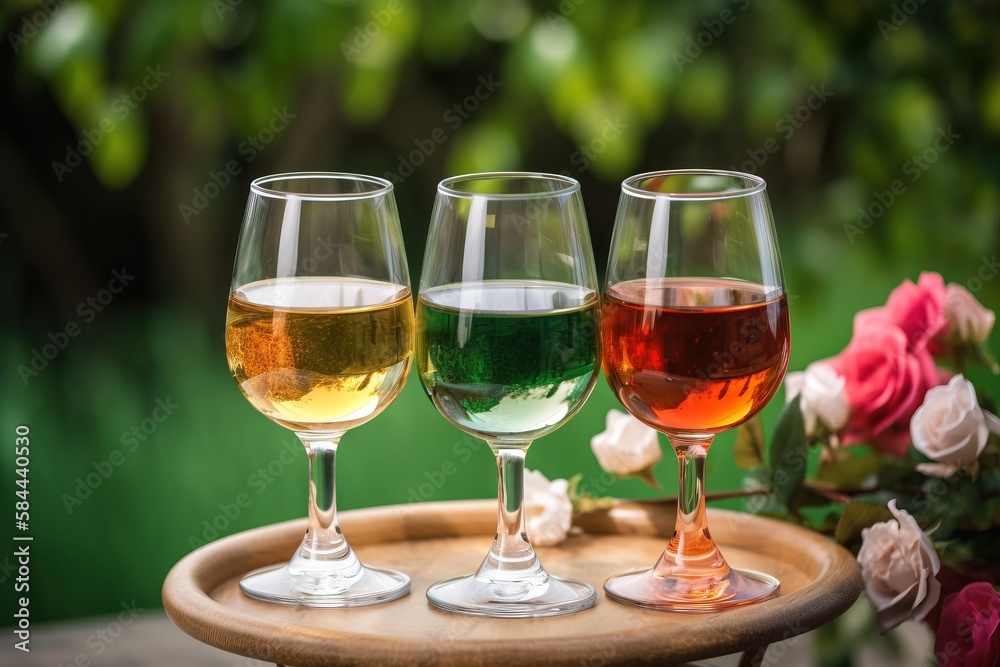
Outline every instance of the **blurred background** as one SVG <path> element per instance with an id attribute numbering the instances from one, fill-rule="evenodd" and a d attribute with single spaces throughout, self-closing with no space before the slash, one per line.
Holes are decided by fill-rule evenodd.
<path id="1" fill-rule="evenodd" d="M 0 72 L 7 111 L 0 141 L 0 272 L 4 315 L 0 320 L 0 465 L 4 488 L 14 489 L 13 428 L 26 423 L 31 429 L 32 614 L 36 623 L 113 612 L 127 599 L 156 608 L 163 578 L 172 564 L 199 544 L 242 530 L 305 514 L 305 461 L 290 433 L 264 419 L 243 398 L 226 368 L 222 331 L 236 240 L 251 179 L 269 173 L 306 170 L 355 171 L 393 179 L 416 284 L 435 187 L 444 176 L 483 170 L 536 170 L 565 173 L 581 181 L 599 268 L 605 265 L 620 181 L 631 173 L 664 168 L 730 168 L 759 174 L 768 181 L 792 304 L 792 370 L 837 352 L 848 342 L 854 311 L 881 303 L 897 283 L 929 269 L 968 287 L 987 308 L 1000 308 L 1000 4 L 983 0 L 944 2 L 717 0 L 698 2 L 476 0 L 456 1 L 46 0 L 4 2 Z M 494 495 L 495 474 L 488 448 L 462 435 L 435 412 L 414 375 L 388 412 L 344 438 L 337 482 L 340 508 Z M 584 474 L 584 488 L 624 498 L 656 495 L 636 480 L 596 489 L 601 476 L 588 444 L 616 402 L 603 380 L 576 419 L 533 446 L 527 463 L 552 478 Z M 737 488 L 743 475 L 731 463 L 732 434 L 720 437 L 709 461 L 711 490 Z M 676 464 L 665 458 L 656 471 L 666 495 L 676 492 Z M 457 463 L 459 474 L 428 485 L 447 460 Z M 974 372 L 976 385 L 997 393 L 997 379 Z M 11 570 L 0 566 L 5 603 L 10 606 Z M 237 513 L 226 509 L 243 492 L 253 501 Z M 770 428 L 777 401 L 762 416 Z"/>

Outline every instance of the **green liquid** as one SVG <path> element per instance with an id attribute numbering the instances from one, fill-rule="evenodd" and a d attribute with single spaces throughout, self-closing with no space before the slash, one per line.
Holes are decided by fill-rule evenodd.
<path id="1" fill-rule="evenodd" d="M 438 410 L 457 426 L 473 434 L 495 440 L 529 441 L 557 428 L 578 410 L 593 387 L 600 361 L 599 307 L 594 291 L 558 283 L 518 281 L 493 281 L 444 286 L 423 292 L 418 300 L 416 353 L 419 372 L 425 388 Z"/>

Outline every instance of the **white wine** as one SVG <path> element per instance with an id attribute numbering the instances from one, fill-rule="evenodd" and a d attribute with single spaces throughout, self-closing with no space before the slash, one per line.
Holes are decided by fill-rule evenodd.
<path id="1" fill-rule="evenodd" d="M 405 286 L 356 278 L 278 278 L 251 283 L 236 290 L 230 297 L 226 330 L 226 346 L 230 369 L 250 403 L 278 424 L 297 431 L 342 432 L 370 420 L 395 398 L 405 382 L 412 359 L 414 319 L 410 289 Z"/>

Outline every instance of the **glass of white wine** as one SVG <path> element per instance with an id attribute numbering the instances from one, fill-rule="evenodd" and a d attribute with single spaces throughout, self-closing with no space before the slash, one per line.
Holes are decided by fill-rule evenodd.
<path id="1" fill-rule="evenodd" d="M 396 571 L 363 566 L 342 534 L 337 521 L 335 498 L 335 456 L 343 433 L 374 418 L 394 400 L 405 383 L 411 364 L 414 330 L 413 306 L 404 247 L 391 182 L 374 177 L 336 173 L 292 173 L 264 177 L 253 181 L 238 245 L 226 324 L 226 348 L 229 367 L 242 392 L 256 409 L 275 422 L 295 432 L 307 449 L 309 470 L 308 528 L 303 541 L 287 564 L 250 573 L 239 584 L 246 596 L 266 602 L 315 607 L 340 607 L 366 605 L 397 599 L 410 591 L 409 577 Z"/>

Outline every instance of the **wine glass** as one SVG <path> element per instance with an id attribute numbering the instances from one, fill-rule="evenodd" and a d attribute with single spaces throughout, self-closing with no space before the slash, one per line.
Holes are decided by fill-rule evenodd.
<path id="1" fill-rule="evenodd" d="M 715 611 L 766 599 L 779 593 L 779 580 L 763 573 L 731 570 L 713 541 L 707 523 L 704 486 L 705 460 L 714 435 L 749 420 L 765 406 L 779 388 L 788 362 L 790 342 L 789 317 L 777 242 L 764 181 L 756 176 L 727 171 L 687 170 L 650 172 L 624 180 L 612 240 L 603 305 L 604 370 L 614 394 L 633 416 L 668 436 L 679 463 L 678 509 L 674 535 L 654 567 L 621 573 L 606 580 L 605 591 L 612 599 L 639 607 L 675 611 Z"/>
<path id="2" fill-rule="evenodd" d="M 408 270 L 391 182 L 379 178 L 343 173 L 291 173 L 264 177 L 253 181 L 238 245 L 226 323 L 226 348 L 230 370 L 249 402 L 269 419 L 295 432 L 307 450 L 309 471 L 308 529 L 302 543 L 285 566 L 252 572 L 239 583 L 246 596 L 266 602 L 314 607 L 345 607 L 378 603 L 402 597 L 410 590 L 406 574 L 362 565 L 342 534 L 337 521 L 335 499 L 335 455 L 343 433 L 374 418 L 400 393 L 411 365 L 414 322 Z"/>
<path id="3" fill-rule="evenodd" d="M 537 617 L 570 613 L 591 607 L 597 598 L 594 589 L 584 582 L 553 577 L 541 565 L 526 534 L 523 500 L 525 453 L 533 440 L 555 430 L 580 409 L 594 386 L 599 369 L 600 335 L 596 273 L 579 183 L 567 177 L 534 173 L 485 173 L 448 178 L 439 184 L 424 259 L 417 309 L 417 364 L 423 385 L 437 410 L 459 429 L 485 440 L 494 452 L 498 470 L 499 517 L 496 536 L 489 553 L 476 573 L 438 582 L 426 591 L 430 604 L 447 611 L 497 617 Z"/>

